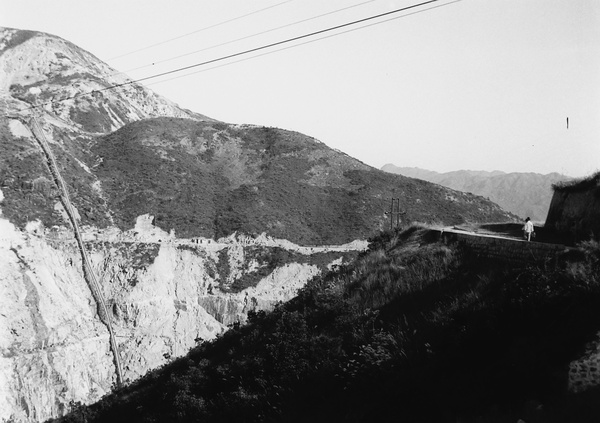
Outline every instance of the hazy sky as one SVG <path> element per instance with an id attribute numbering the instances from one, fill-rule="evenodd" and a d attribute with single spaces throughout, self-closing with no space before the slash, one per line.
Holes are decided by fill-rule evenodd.
<path id="1" fill-rule="evenodd" d="M 553 171 L 580 177 L 600 169 L 600 0 L 464 0 L 453 3 L 441 0 L 420 8 L 288 44 L 143 83 L 182 106 L 226 122 L 260 124 L 302 132 L 377 168 L 387 163 L 443 171 L 466 169 L 548 173 Z M 418 3 L 401 0 L 167 0 L 0 0 L 0 26 L 49 32 L 77 44 L 134 79 L 198 63 Z M 341 32 L 367 25 L 372 26 L 345 33 Z M 348 9 L 317 17 L 344 8 Z"/>

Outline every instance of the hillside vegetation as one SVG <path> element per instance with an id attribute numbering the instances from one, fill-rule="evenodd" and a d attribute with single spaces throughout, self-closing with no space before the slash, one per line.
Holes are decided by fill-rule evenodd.
<path id="1" fill-rule="evenodd" d="M 402 232 L 386 232 L 370 240 L 370 249 L 351 264 L 315 279 L 299 292 L 298 297 L 270 312 L 253 314 L 246 326 L 235 326 L 215 341 L 198 346 L 187 355 L 89 407 L 79 406 L 61 422 L 264 421 L 305 421 L 516 422 L 596 422 L 600 416 L 600 391 L 597 387 L 580 394 L 567 394 L 567 371 L 569 362 L 583 354 L 586 343 L 593 340 L 600 327 L 600 244 L 590 241 L 561 258 L 559 266 L 514 267 L 469 257 L 452 245 L 437 243 L 432 232 L 414 227 Z"/>
<path id="2" fill-rule="evenodd" d="M 305 244 L 343 243 L 362 238 L 388 224 L 385 214 L 392 196 L 401 197 L 406 221 L 436 221 L 451 224 L 467 221 L 490 221 L 511 220 L 511 216 L 483 198 L 455 192 L 426 182 L 389 174 L 374 169 L 305 135 L 275 128 L 243 126 L 169 118 L 159 118 L 131 124 L 109 135 L 99 138 L 89 150 L 98 163 L 92 168 L 102 184 L 110 208 L 115 211 L 116 224 L 126 229 L 141 212 L 156 215 L 156 225 L 166 230 L 173 229 L 181 236 L 221 237 L 236 231 L 252 234 L 265 231 L 273 236 Z"/>
<path id="3" fill-rule="evenodd" d="M 79 137 L 55 127 L 53 150 L 83 224 L 102 228 L 114 224 L 123 230 L 132 229 L 138 215 L 149 213 L 155 216 L 157 226 L 167 231 L 174 230 L 177 236 L 218 238 L 239 231 L 250 235 L 264 233 L 301 244 L 339 244 L 362 238 L 389 225 L 390 197 L 400 198 L 404 222 L 434 222 L 448 225 L 469 222 L 487 222 L 510 221 L 516 218 L 485 198 L 455 191 L 423 181 L 379 171 L 310 137 L 282 129 L 173 118 L 156 118 L 135 122 L 109 134 L 93 138 Z M 47 226 L 62 224 L 58 193 L 34 139 L 13 136 L 6 122 L 0 122 L 0 144 L 12 154 L 0 154 L 0 181 L 5 198 L 3 214 L 21 228 L 29 221 L 39 219 Z"/>
<path id="4" fill-rule="evenodd" d="M 553 191 L 570 193 L 581 192 L 591 190 L 600 186 L 600 170 L 584 178 L 582 178 L 564 181 L 560 181 L 552 185 Z"/>

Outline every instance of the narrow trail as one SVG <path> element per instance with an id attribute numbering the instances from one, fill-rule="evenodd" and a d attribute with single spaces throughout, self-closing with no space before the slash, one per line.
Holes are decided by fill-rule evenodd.
<path id="1" fill-rule="evenodd" d="M 46 157 L 48 165 L 56 183 L 62 193 L 61 198 L 63 204 L 73 228 L 82 259 L 84 274 L 85 279 L 97 304 L 98 315 L 107 328 L 109 333 L 110 348 L 113 354 L 118 387 L 122 387 L 123 381 L 122 370 L 118 346 L 104 297 L 99 284 L 88 257 L 75 214 L 68 192 L 67 186 L 61 175 L 53 153 L 48 143 L 44 132 L 34 114 L 28 123 L 35 138 L 40 146 Z"/>
<path id="2" fill-rule="evenodd" d="M 490 228 L 468 227 L 442 227 L 432 228 L 432 231 L 437 232 L 440 240 L 446 243 L 458 243 L 464 251 L 472 253 L 481 258 L 499 259 L 511 264 L 525 265 L 536 263 L 543 263 L 554 266 L 559 264 L 559 256 L 571 248 L 563 244 L 554 243 L 547 239 L 542 242 L 525 240 L 522 235 L 518 236 L 514 234 L 519 232 L 520 224 L 513 225 L 507 224 L 505 226 L 512 226 L 517 228 L 506 228 L 502 230 Z"/>

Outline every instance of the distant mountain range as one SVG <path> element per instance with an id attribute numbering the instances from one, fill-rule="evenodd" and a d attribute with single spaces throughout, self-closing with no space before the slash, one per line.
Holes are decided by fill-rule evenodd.
<path id="1" fill-rule="evenodd" d="M 551 187 L 555 182 L 570 180 L 567 176 L 557 173 L 544 174 L 532 173 L 507 173 L 499 171 L 479 171 L 463 170 L 441 173 L 413 167 L 399 167 L 392 164 L 386 164 L 381 168 L 383 171 L 428 181 L 450 188 L 464 192 L 468 192 L 485 197 L 501 206 L 502 208 L 523 218 L 528 217 L 537 222 L 545 222 L 553 192 Z"/>
<path id="2" fill-rule="evenodd" d="M 435 222 L 453 224 L 467 220 L 481 222 L 515 219 L 492 202 L 475 195 L 461 193 L 423 181 L 380 171 L 305 135 L 281 129 L 224 123 L 184 109 L 130 79 L 70 42 L 49 34 L 0 28 L 0 135 L 3 139 L 0 154 L 0 181 L 5 198 L 2 205 L 3 215 L 21 227 L 28 221 L 39 219 L 46 225 L 63 225 L 57 193 L 28 123 L 35 111 L 53 148 L 83 225 L 102 227 L 116 225 L 122 229 L 132 229 L 137 215 L 149 213 L 156 216 L 156 226 L 181 236 L 222 237 L 235 232 L 267 234 L 301 243 L 339 243 L 368 237 L 387 226 L 390 197 L 401 197 L 406 221 Z"/>

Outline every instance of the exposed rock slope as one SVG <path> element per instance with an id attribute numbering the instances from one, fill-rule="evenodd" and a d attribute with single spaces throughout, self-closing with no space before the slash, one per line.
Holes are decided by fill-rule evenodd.
<path id="1" fill-rule="evenodd" d="M 125 380 L 133 380 L 170 359 L 184 354 L 198 342 L 213 338 L 236 321 L 244 322 L 249 311 L 271 308 L 276 302 L 289 300 L 311 278 L 327 269 L 328 265 L 349 260 L 364 244 L 324 248 L 300 247 L 268 238 L 229 238 L 216 242 L 204 239 L 200 243 L 172 238 L 156 228 L 152 234 L 139 226 L 133 231 L 123 233 L 116 229 L 99 231 L 89 228 L 84 234 L 88 251 L 108 304 L 118 344 Z M 57 229 L 46 230 L 39 224 L 30 223 L 27 231 L 20 231 L 5 219 L 0 218 L 0 420 L 39 421 L 63 414 L 71 401 L 88 403 L 96 400 L 109 391 L 116 380 L 107 329 L 98 318 L 94 299 L 83 278 L 81 260 L 75 241 L 69 231 Z"/>
<path id="2" fill-rule="evenodd" d="M 209 119 L 204 116 L 182 109 L 172 102 L 156 94 L 139 84 L 132 84 L 127 76 L 110 67 L 88 52 L 59 37 L 43 33 L 5 28 L 0 28 L 0 104 L 5 103 L 11 112 L 29 107 L 33 105 L 41 106 L 63 125 L 81 131 L 95 133 L 103 133 L 115 130 L 127 123 L 154 116 L 170 116 L 197 119 Z M 93 95 L 83 95 L 93 91 Z M 118 85 L 119 87 L 106 89 Z"/>

